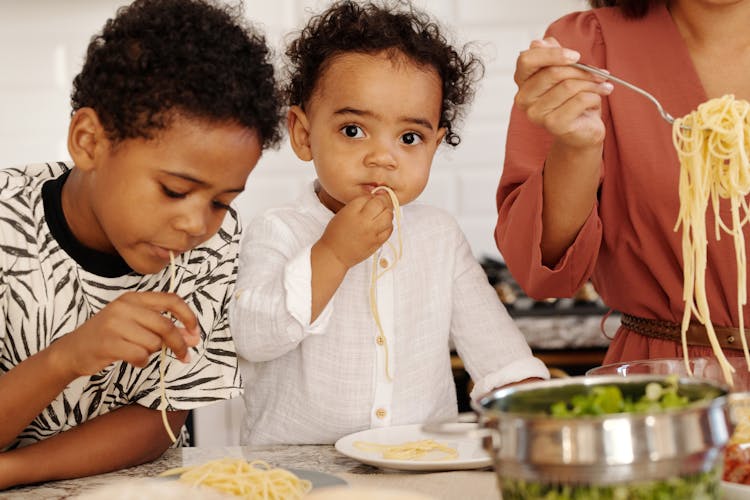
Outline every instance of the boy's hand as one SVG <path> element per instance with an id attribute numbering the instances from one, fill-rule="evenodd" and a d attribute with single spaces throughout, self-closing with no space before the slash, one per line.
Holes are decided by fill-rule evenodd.
<path id="1" fill-rule="evenodd" d="M 393 230 L 393 212 L 394 208 L 388 195 L 384 192 L 358 197 L 351 201 L 338 212 L 329 223 L 319 242 L 329 250 L 347 269 L 352 267 L 370 256 L 387 241 Z"/>
<path id="2" fill-rule="evenodd" d="M 159 351 L 164 343 L 183 363 L 189 360 L 188 348 L 197 345 L 200 340 L 197 318 L 184 301 L 175 294 L 160 292 L 128 292 L 111 302 L 98 313 L 76 329 L 51 345 L 50 348 L 55 348 L 63 370 L 70 372 L 76 377 L 95 374 L 114 362 L 122 360 L 139 367 L 145 366 L 152 353 Z M 166 311 L 183 324 L 184 328 L 179 327 L 165 315 Z"/>

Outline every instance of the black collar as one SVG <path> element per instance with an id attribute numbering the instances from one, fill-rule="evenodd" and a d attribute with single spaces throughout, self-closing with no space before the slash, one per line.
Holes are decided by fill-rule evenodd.
<path id="1" fill-rule="evenodd" d="M 62 205 L 62 188 L 70 172 L 68 171 L 58 177 L 45 182 L 42 188 L 42 195 L 46 222 L 52 236 L 66 253 L 85 270 L 99 276 L 111 278 L 118 277 L 131 273 L 132 269 L 119 254 L 111 254 L 88 248 L 80 243 L 73 234 L 64 216 Z"/>

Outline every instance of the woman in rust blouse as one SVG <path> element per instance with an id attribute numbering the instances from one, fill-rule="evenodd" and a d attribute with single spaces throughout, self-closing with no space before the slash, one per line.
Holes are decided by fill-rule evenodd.
<path id="1" fill-rule="evenodd" d="M 508 133 L 504 168 L 497 194 L 498 220 L 494 238 L 511 272 L 529 295 L 537 298 L 570 296 L 590 278 L 608 306 L 623 313 L 623 323 L 608 351 L 605 363 L 625 360 L 682 356 L 679 325 L 684 311 L 681 233 L 674 230 L 679 208 L 678 189 L 679 166 L 671 135 L 671 126 L 660 117 L 653 103 L 639 94 L 570 66 L 575 60 L 600 67 L 651 92 L 673 116 L 684 116 L 706 100 L 731 93 L 740 99 L 750 99 L 750 0 L 591 0 L 592 10 L 570 14 L 550 25 L 544 39 L 535 41 L 519 56 L 515 77 L 519 87 Z M 727 355 L 741 356 L 736 292 L 737 272 L 732 239 L 709 242 L 706 284 L 711 317 Z M 688 331 L 690 355 L 711 355 L 704 327 L 696 324 Z M 707 234 L 713 234 L 713 219 L 707 218 Z M 745 314 L 745 324 L 750 324 L 750 315 Z"/>

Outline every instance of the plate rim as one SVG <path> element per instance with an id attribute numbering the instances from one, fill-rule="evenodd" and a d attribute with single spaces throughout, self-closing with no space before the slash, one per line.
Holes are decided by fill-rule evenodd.
<path id="1" fill-rule="evenodd" d="M 486 457 L 457 460 L 396 460 L 365 456 L 367 455 L 354 454 L 344 448 L 345 444 L 349 446 L 361 436 L 372 432 L 386 429 L 407 431 L 414 430 L 422 434 L 434 436 L 436 435 L 421 431 L 423 424 L 407 424 L 392 426 L 371 428 L 351 433 L 340 438 L 334 443 L 335 449 L 340 453 L 359 462 L 382 468 L 400 470 L 464 470 L 488 467 L 492 465 L 492 458 L 488 453 Z M 477 424 L 468 422 L 451 422 L 452 426 L 464 426 L 468 429 L 475 428 Z M 457 436 L 461 439 L 467 439 L 468 437 Z"/>

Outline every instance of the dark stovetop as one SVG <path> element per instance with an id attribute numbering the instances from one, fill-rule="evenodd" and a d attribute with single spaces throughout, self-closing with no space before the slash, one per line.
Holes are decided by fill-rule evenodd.
<path id="1" fill-rule="evenodd" d="M 501 300 L 511 316 L 515 318 L 532 316 L 587 315 L 604 315 L 610 310 L 602 301 L 592 284 L 588 282 L 571 298 L 552 298 L 545 300 L 534 300 L 526 295 L 510 273 L 506 265 L 502 262 L 485 256 L 480 263 L 486 274 L 490 283 L 496 290 Z"/>

